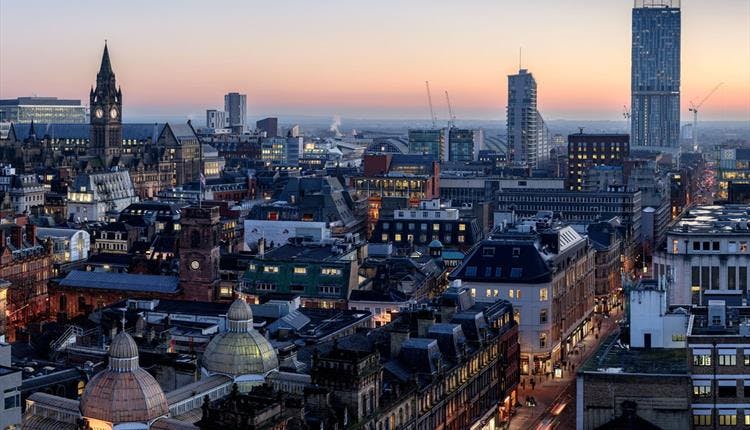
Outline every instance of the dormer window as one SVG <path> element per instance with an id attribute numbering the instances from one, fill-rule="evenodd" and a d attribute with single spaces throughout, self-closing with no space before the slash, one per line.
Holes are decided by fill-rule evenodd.
<path id="1" fill-rule="evenodd" d="M 493 247 L 484 247 L 483 250 L 483 256 L 486 257 L 493 257 L 495 254 L 495 248 Z"/>
<path id="2" fill-rule="evenodd" d="M 518 247 L 514 247 L 512 251 L 512 256 L 515 257 L 519 257 L 520 255 L 520 248 Z"/>

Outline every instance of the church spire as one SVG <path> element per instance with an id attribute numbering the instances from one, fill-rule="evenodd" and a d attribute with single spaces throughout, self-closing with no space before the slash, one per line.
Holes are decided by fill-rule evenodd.
<path id="1" fill-rule="evenodd" d="M 102 76 L 109 75 L 113 74 L 109 56 L 107 43 L 105 39 L 105 45 L 103 53 L 102 58 L 99 74 Z"/>

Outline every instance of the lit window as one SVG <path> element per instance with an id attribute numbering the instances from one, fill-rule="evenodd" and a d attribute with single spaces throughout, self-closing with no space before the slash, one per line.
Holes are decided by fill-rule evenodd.
<path id="1" fill-rule="evenodd" d="M 719 426 L 737 426 L 737 418 L 735 410 L 719 410 Z"/>
<path id="2" fill-rule="evenodd" d="M 394 235 L 395 240 L 396 242 L 400 242 L 402 239 L 402 238 L 401 234 L 398 234 L 398 233 Z"/>
<path id="3" fill-rule="evenodd" d="M 386 242 L 388 241 L 388 234 L 383 233 L 382 235 L 381 233 L 381 241 Z"/>
<path id="4" fill-rule="evenodd" d="M 547 334 L 545 333 L 541 333 L 539 336 L 539 347 L 542 348 L 546 348 L 547 346 Z"/>
<path id="5" fill-rule="evenodd" d="M 299 274 L 303 275 L 307 273 L 307 268 L 305 267 L 294 267 L 294 274 Z"/>
<path id="6" fill-rule="evenodd" d="M 322 275 L 331 276 L 339 276 L 343 273 L 342 272 L 340 268 L 329 268 L 331 267 L 325 268 L 325 267 L 321 269 L 321 273 Z"/>
<path id="7" fill-rule="evenodd" d="M 433 226 L 433 230 L 435 231 L 439 231 L 440 229 L 440 224 L 436 223 L 434 223 Z"/>
<path id="8" fill-rule="evenodd" d="M 510 299 L 514 298 L 514 290 L 510 289 L 512 290 L 509 290 L 509 298 L 512 298 Z"/>
<path id="9" fill-rule="evenodd" d="M 702 350 L 698 351 L 693 351 L 693 365 L 696 366 L 702 366 L 702 367 L 711 365 L 711 355 L 710 351 L 706 350 Z"/>
<path id="10" fill-rule="evenodd" d="M 458 242 L 460 243 L 464 243 L 465 241 L 465 237 L 463 235 L 459 235 L 458 238 Z"/>
<path id="11" fill-rule="evenodd" d="M 279 271 L 279 267 L 277 266 L 265 266 L 264 268 L 264 272 L 267 273 L 278 273 Z"/>
<path id="12" fill-rule="evenodd" d="M 720 350 L 718 357 L 718 365 L 723 366 L 736 366 L 736 351 L 730 350 Z"/>
<path id="13" fill-rule="evenodd" d="M 672 245 L 672 253 L 674 254 L 678 254 L 679 249 L 678 246 L 678 240 L 673 240 Z"/>
<path id="14" fill-rule="evenodd" d="M 548 299 L 548 289 L 546 288 L 541 288 L 539 291 L 539 300 L 542 301 L 547 301 Z"/>
<path id="15" fill-rule="evenodd" d="M 466 229 L 466 225 L 464 224 L 459 224 L 459 231 L 465 231 Z"/>

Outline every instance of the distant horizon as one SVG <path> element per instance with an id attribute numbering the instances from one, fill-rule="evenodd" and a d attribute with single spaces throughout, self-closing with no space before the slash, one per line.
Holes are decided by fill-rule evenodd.
<path id="1" fill-rule="evenodd" d="M 105 39 L 108 39 L 113 67 L 123 91 L 124 117 L 196 116 L 208 109 L 223 109 L 223 94 L 234 91 L 247 94 L 249 116 L 339 116 L 379 120 L 430 119 L 424 80 L 430 80 L 434 110 L 439 117 L 447 117 L 445 90 L 449 91 L 456 118 L 504 121 L 508 75 L 522 67 L 534 74 L 539 86 L 539 109 L 546 120 L 619 120 L 630 101 L 631 2 L 603 2 L 595 0 L 572 0 L 563 7 L 552 0 L 538 0 L 521 4 L 500 4 L 485 0 L 475 0 L 459 6 L 451 2 L 399 2 L 388 0 L 364 6 L 336 0 L 313 4 L 299 0 L 229 3 L 167 0 L 158 2 L 142 0 L 102 5 L 89 0 L 71 3 L 46 0 L 0 3 L 0 98 L 38 95 L 80 99 L 88 105 L 88 92 L 95 79 Z M 700 120 L 750 121 L 750 3 L 744 0 L 682 1 L 682 53 L 681 120 L 690 121 L 689 102 L 700 100 L 720 81 L 725 85 L 701 108 Z M 28 25 L 28 16 L 34 16 L 34 25 Z M 523 24 L 533 16 L 533 25 Z"/>

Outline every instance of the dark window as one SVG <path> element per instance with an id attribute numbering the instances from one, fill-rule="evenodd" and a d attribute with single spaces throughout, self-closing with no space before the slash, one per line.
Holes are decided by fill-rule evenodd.
<path id="1" fill-rule="evenodd" d="M 511 268 L 510 277 L 513 278 L 520 278 L 522 275 L 522 268 Z"/>
<path id="2" fill-rule="evenodd" d="M 199 248 L 201 244 L 201 236 L 199 231 L 197 230 L 192 230 L 190 234 L 190 239 L 191 247 L 194 248 Z"/>
<path id="3" fill-rule="evenodd" d="M 67 312 L 67 298 L 64 294 L 59 297 L 59 311 L 62 312 Z"/>
<path id="4" fill-rule="evenodd" d="M 693 244 L 693 250 L 700 250 L 700 242 L 696 241 L 694 241 Z"/>
<path id="5" fill-rule="evenodd" d="M 715 251 L 719 251 L 720 249 L 720 242 L 713 242 L 712 245 L 712 250 Z"/>
<path id="6" fill-rule="evenodd" d="M 469 276 L 476 276 L 477 271 L 477 267 L 475 266 L 468 266 L 466 269 L 466 275 Z"/>
<path id="7" fill-rule="evenodd" d="M 722 398 L 732 398 L 737 396 L 737 388 L 734 384 L 730 386 L 719 386 L 718 389 L 718 396 Z"/>
<path id="8" fill-rule="evenodd" d="M 750 397 L 750 386 L 746 385 L 742 388 L 744 388 L 744 397 Z"/>
<path id="9" fill-rule="evenodd" d="M 733 290 L 737 289 L 736 278 L 736 267 L 734 266 L 728 266 L 727 271 L 727 287 L 729 290 Z"/>
<path id="10" fill-rule="evenodd" d="M 739 289 L 743 291 L 743 292 L 747 292 L 748 286 L 748 271 L 746 266 L 741 266 L 737 269 L 739 269 Z"/>
<path id="11" fill-rule="evenodd" d="M 711 269 L 711 289 L 716 290 L 720 289 L 719 288 L 719 267 L 717 266 L 712 266 Z"/>

